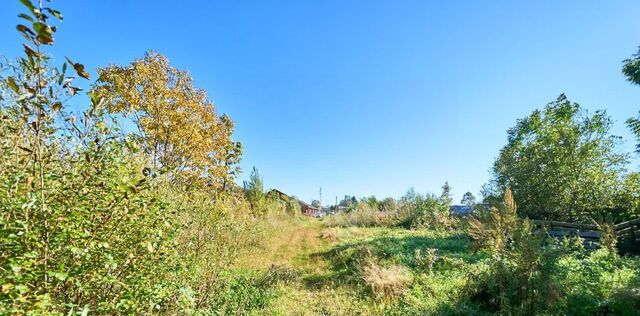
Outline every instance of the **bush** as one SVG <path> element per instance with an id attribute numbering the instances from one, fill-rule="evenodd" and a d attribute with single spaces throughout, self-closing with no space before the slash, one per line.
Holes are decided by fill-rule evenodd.
<path id="1" fill-rule="evenodd" d="M 350 226 L 369 227 L 373 226 L 392 227 L 401 227 L 417 229 L 422 229 L 426 228 L 435 229 L 449 229 L 457 224 L 457 220 L 449 215 L 449 209 L 448 198 L 441 198 L 431 194 L 427 195 L 417 194 L 411 189 L 404 197 L 397 202 L 391 198 L 386 198 L 379 203 L 375 197 L 371 197 L 364 199 L 351 209 L 345 212 L 340 212 L 326 217 L 324 220 L 325 225 L 332 227 L 333 226 L 346 227 Z"/>
<path id="2" fill-rule="evenodd" d="M 365 262 L 361 268 L 360 273 L 361 278 L 369 288 L 375 297 L 379 299 L 392 298 L 398 297 L 402 292 L 413 280 L 413 278 L 409 270 L 403 266 L 395 265 L 388 267 L 383 266 L 370 259 Z"/>
<path id="3" fill-rule="evenodd" d="M 219 189 L 220 178 L 188 185 L 177 181 L 173 174 L 157 168 L 135 135 L 124 136 L 117 123 L 106 118 L 101 101 L 91 95 L 91 105 L 86 112 L 75 116 L 68 114 L 63 103 L 79 91 L 66 69 L 67 65 L 80 77 L 89 78 L 83 65 L 69 61 L 61 70 L 51 65 L 43 45 L 52 43 L 55 30 L 50 24 L 57 11 L 40 8 L 25 0 L 29 14 L 20 17 L 35 20 L 34 29 L 21 25 L 18 29 L 26 39 L 25 56 L 13 65 L 0 65 L 0 208 L 0 314 L 71 315 L 75 313 L 104 314 L 175 314 L 210 304 L 212 296 L 222 280 L 220 276 L 233 261 L 239 248 L 254 240 L 254 219 L 243 197 Z"/>
<path id="4" fill-rule="evenodd" d="M 488 268 L 479 274 L 471 275 L 472 282 L 468 283 L 464 292 L 473 301 L 482 306 L 483 310 L 508 314 L 613 314 L 630 313 L 629 305 L 636 304 L 625 299 L 636 297 L 632 289 L 639 285 L 637 260 L 621 260 L 615 252 L 615 239 L 611 238 L 611 226 L 606 224 L 599 225 L 604 231 L 602 244 L 606 247 L 594 252 L 585 252 L 582 239 L 577 238 L 561 240 L 548 239 L 543 231 L 534 231 L 533 226 L 529 221 L 516 218 L 516 209 L 511 192 L 507 189 L 504 196 L 504 202 L 478 218 L 469 221 L 469 233 L 475 243 L 476 249 L 484 249 L 492 254 Z"/>

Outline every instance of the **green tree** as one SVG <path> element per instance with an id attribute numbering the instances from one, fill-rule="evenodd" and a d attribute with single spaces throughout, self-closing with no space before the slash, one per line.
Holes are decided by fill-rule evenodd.
<path id="1" fill-rule="evenodd" d="M 447 207 L 451 206 L 453 200 L 451 192 L 451 188 L 447 181 L 442 187 L 442 192 L 440 196 L 440 199 L 443 204 Z"/>
<path id="2" fill-rule="evenodd" d="M 476 199 L 474 195 L 470 192 L 466 192 L 463 196 L 460 203 L 469 206 L 474 206 L 476 203 Z"/>
<path id="3" fill-rule="evenodd" d="M 629 118 L 626 122 L 627 125 L 632 132 L 635 136 L 636 140 L 636 148 L 635 152 L 640 154 L 640 111 L 637 118 Z"/>
<path id="4" fill-rule="evenodd" d="M 631 58 L 623 61 L 624 64 L 622 70 L 623 73 L 629 82 L 636 85 L 640 85 L 640 48 L 638 53 L 634 54 Z M 637 118 L 630 118 L 626 121 L 627 125 L 635 136 L 637 144 L 636 145 L 636 153 L 640 153 L 640 111 Z"/>
<path id="5" fill-rule="evenodd" d="M 254 207 L 261 204 L 265 199 L 263 180 L 259 173 L 257 168 L 254 166 L 250 175 L 249 181 L 244 181 L 243 185 L 244 187 L 245 195 L 247 199 Z"/>
<path id="6" fill-rule="evenodd" d="M 380 201 L 378 206 L 380 211 L 385 212 L 391 212 L 396 210 L 397 208 L 397 204 L 395 199 L 391 197 L 388 197 Z"/>
<path id="7" fill-rule="evenodd" d="M 349 208 L 355 207 L 358 203 L 357 198 L 353 196 L 347 195 L 345 195 L 343 199 L 339 202 L 339 206 L 343 206 Z"/>
<path id="8" fill-rule="evenodd" d="M 75 76 L 90 77 L 83 65 L 69 60 L 61 67 L 54 66 L 45 46 L 53 45 L 57 19 L 62 19 L 62 15 L 43 1 L 20 0 L 27 10 L 19 15 L 21 23 L 16 27 L 25 40 L 23 44 L 25 55 L 7 67 L 0 66 L 0 186 L 0 315 L 149 314 L 165 308 L 170 300 L 178 295 L 174 281 L 180 268 L 176 253 L 175 233 L 181 227 L 151 183 L 144 157 L 137 154 L 137 144 L 129 139 L 123 139 L 112 124 L 98 111 L 89 110 L 76 116 L 70 116 L 64 103 L 81 90 L 71 85 Z"/>
<path id="9" fill-rule="evenodd" d="M 622 70 L 623 74 L 627 77 L 627 80 L 636 85 L 640 85 L 640 47 L 638 52 L 632 56 L 632 58 L 627 59 L 623 61 L 623 66 Z"/>
<path id="10" fill-rule="evenodd" d="M 362 198 L 361 201 L 362 203 L 366 203 L 367 204 L 371 207 L 374 208 L 378 208 L 379 202 L 377 198 L 373 195 L 371 196 Z"/>
<path id="11" fill-rule="evenodd" d="M 543 109 L 534 111 L 531 115 L 517 121 L 516 126 L 508 130 L 508 144 L 502 148 L 493 168 L 494 189 L 501 191 L 510 186 L 516 199 L 520 202 L 519 214 L 533 218 L 542 218 L 564 220 L 588 220 L 609 214 L 623 216 L 619 208 L 624 207 L 615 203 L 615 197 L 618 193 L 621 179 L 628 161 L 626 155 L 619 153 L 617 147 L 620 138 L 610 135 L 611 120 L 604 111 L 597 111 L 592 115 L 581 109 L 579 104 L 570 102 L 563 94 Z"/>

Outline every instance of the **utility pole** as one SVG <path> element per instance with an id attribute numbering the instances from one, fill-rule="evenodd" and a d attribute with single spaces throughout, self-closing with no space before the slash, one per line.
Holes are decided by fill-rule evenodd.
<path id="1" fill-rule="evenodd" d="M 319 195 L 320 209 L 322 209 L 322 188 L 320 187 L 319 191 Z"/>

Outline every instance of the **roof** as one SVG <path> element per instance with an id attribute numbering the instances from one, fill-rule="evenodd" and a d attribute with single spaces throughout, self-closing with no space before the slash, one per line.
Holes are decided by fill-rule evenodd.
<path id="1" fill-rule="evenodd" d="M 452 205 L 450 208 L 450 214 L 459 216 L 468 215 L 472 213 L 473 211 L 473 207 L 466 205 Z"/>

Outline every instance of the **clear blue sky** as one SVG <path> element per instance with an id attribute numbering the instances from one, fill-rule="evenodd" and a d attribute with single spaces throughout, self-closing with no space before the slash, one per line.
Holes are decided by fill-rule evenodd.
<path id="1" fill-rule="evenodd" d="M 258 167 L 267 185 L 308 200 L 316 197 L 321 186 L 325 204 L 346 194 L 400 197 L 411 186 L 418 191 L 438 193 L 445 180 L 452 184 L 455 200 L 468 190 L 476 194 L 489 177 L 489 170 L 498 151 L 506 142 L 506 130 L 522 117 L 564 93 L 590 110 L 605 108 L 615 120 L 614 132 L 628 139 L 623 149 L 630 151 L 633 144 L 623 123 L 640 109 L 640 88 L 629 85 L 620 73 L 621 61 L 633 54 L 640 43 L 640 1 L 322 1 L 189 1 L 116 0 L 112 1 L 53 1 L 65 16 L 53 53 L 61 61 L 65 55 L 84 63 L 94 75 L 96 68 L 114 63 L 125 64 L 153 49 L 168 56 L 175 67 L 189 70 L 199 87 L 206 89 L 220 111 L 228 114 L 238 123 L 235 138 L 245 144 L 242 181 L 252 166 Z M 18 0 L 3 0 L 0 4 L 0 53 L 10 57 L 19 54 L 19 37 L 14 27 L 18 10 L 22 10 Z"/>

